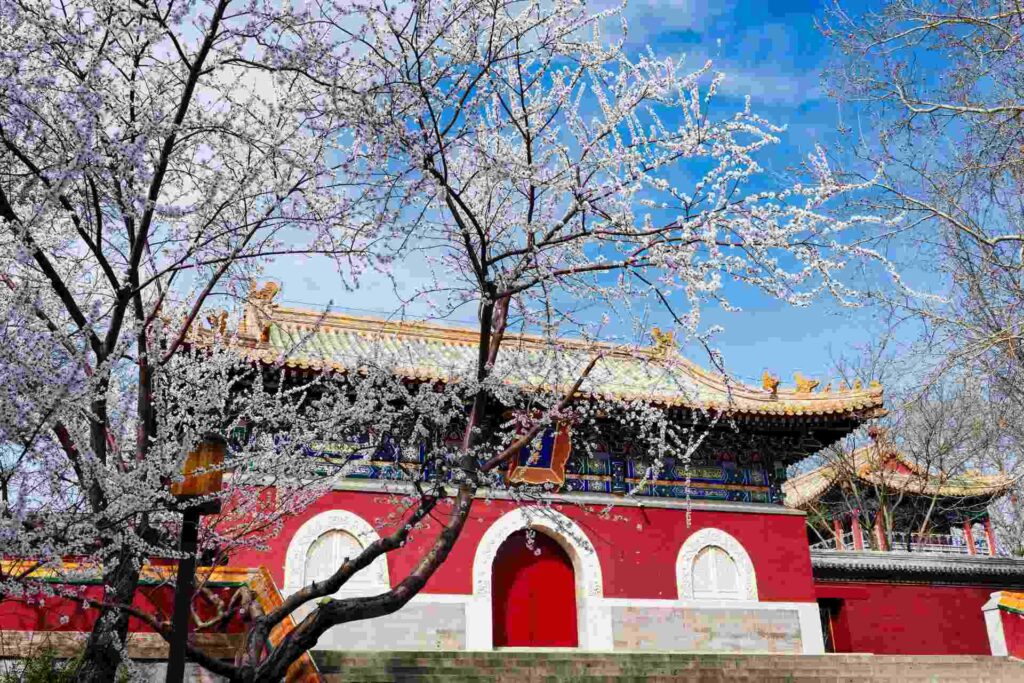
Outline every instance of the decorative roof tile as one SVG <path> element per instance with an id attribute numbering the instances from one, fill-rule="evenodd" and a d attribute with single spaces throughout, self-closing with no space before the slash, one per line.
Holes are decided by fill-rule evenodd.
<path id="1" fill-rule="evenodd" d="M 813 575 L 817 580 L 878 580 L 888 582 L 905 581 L 909 582 L 926 581 L 967 584 L 1024 586 L 1024 559 L 1003 557 L 944 555 L 921 552 L 887 552 L 816 550 L 811 549 L 811 560 Z"/>
<path id="2" fill-rule="evenodd" d="M 844 459 L 834 461 L 784 482 L 783 489 L 785 504 L 794 509 L 805 509 L 812 505 L 834 485 L 847 477 L 854 478 L 868 485 L 883 488 L 890 491 L 921 495 L 954 498 L 971 498 L 996 496 L 1006 492 L 1013 484 L 1013 477 L 1003 474 L 986 475 L 972 472 L 954 476 L 941 472 L 934 475 L 900 452 L 887 439 L 882 438 L 855 450 Z M 889 467 L 890 463 L 899 463 L 900 468 Z"/>
<path id="3" fill-rule="evenodd" d="M 652 346 L 628 346 L 566 338 L 552 339 L 530 334 L 509 334 L 505 338 L 494 375 L 511 385 L 527 388 L 568 389 L 595 355 L 602 356 L 580 390 L 595 397 L 656 402 L 660 404 L 764 416 L 851 416 L 861 420 L 883 414 L 883 388 L 876 386 L 831 392 L 819 392 L 778 389 L 770 390 L 738 383 L 718 373 L 712 373 L 681 357 L 661 333 Z M 297 369 L 350 371 L 377 365 L 416 380 L 455 382 L 476 369 L 479 330 L 421 322 L 395 321 L 292 308 L 250 299 L 239 334 L 250 358 Z"/>
<path id="4" fill-rule="evenodd" d="M 999 595 L 998 607 L 1006 611 L 1021 615 L 1024 615 L 1024 593 L 1008 591 L 1002 591 Z"/>

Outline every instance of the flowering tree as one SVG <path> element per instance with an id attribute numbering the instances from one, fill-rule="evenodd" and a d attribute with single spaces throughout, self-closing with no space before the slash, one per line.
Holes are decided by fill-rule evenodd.
<path id="1" fill-rule="evenodd" d="M 32 559 L 3 580 L 6 597 L 30 596 L 24 579 L 36 566 L 60 568 L 68 555 L 101 569 L 106 591 L 82 667 L 82 680 L 111 681 L 120 660 L 129 614 L 111 606 L 131 603 L 146 558 L 174 555 L 178 507 L 166 486 L 205 431 L 228 432 L 237 421 L 293 434 L 295 444 L 331 429 L 328 395 L 315 405 L 242 373 L 239 355 L 189 343 L 205 305 L 246 292 L 249 278 L 272 256 L 293 251 L 356 258 L 368 239 L 355 205 L 333 187 L 336 177 L 329 161 L 331 136 L 310 111 L 308 81 L 253 71 L 245 65 L 245 52 L 262 37 L 286 28 L 292 17 L 286 13 L 252 11 L 237 16 L 226 2 L 195 7 L 184 3 L 4 3 L 0 7 L 0 257 L 4 274 L 0 294 L 4 340 L 2 430 L 3 555 Z M 293 461 L 258 438 L 240 457 L 259 471 L 285 474 Z M 283 495 L 281 507 L 260 517 L 266 531 L 291 505 Z"/>
<path id="2" fill-rule="evenodd" d="M 883 313 L 874 338 L 855 353 L 835 359 L 832 373 L 845 386 L 874 379 L 886 387 L 886 415 L 795 465 L 791 473 L 796 476 L 824 466 L 833 473 L 836 495 L 819 497 L 813 505 L 808 505 L 799 485 L 789 484 L 792 500 L 808 512 L 808 529 L 818 543 L 832 544 L 834 517 L 858 517 L 862 529 L 872 528 L 880 504 L 886 509 L 881 526 L 886 534 L 897 534 L 907 544 L 952 520 L 975 518 L 986 511 L 996 528 L 998 554 L 1021 554 L 1021 526 L 1017 491 L 1021 477 L 1017 406 L 990 389 L 989 378 L 960 364 L 945 367 L 936 373 L 935 356 L 942 360 L 947 347 L 928 334 L 919 339 L 904 332 L 908 318 L 902 306 L 876 307 Z M 883 465 L 892 457 L 917 469 L 917 474 L 908 478 L 903 468 L 886 469 Z"/>
<path id="3" fill-rule="evenodd" d="M 850 149 L 870 160 L 871 168 L 882 168 L 874 194 L 860 202 L 874 212 L 894 212 L 906 216 L 900 236 L 915 261 L 927 252 L 944 277 L 928 284 L 938 296 L 900 301 L 903 311 L 917 315 L 933 336 L 931 346 L 942 351 L 940 367 L 982 371 L 997 399 L 1024 406 L 1021 385 L 1020 312 L 1024 297 L 1020 284 L 1024 238 L 1024 221 L 1019 200 L 1024 172 L 1024 148 L 1019 120 L 1024 108 L 1022 61 L 1022 9 L 999 1 L 974 3 L 942 0 L 919 3 L 891 0 L 879 12 L 852 13 L 837 3 L 825 17 L 824 31 L 836 47 L 839 58 L 827 75 L 833 94 L 857 116 L 870 117 L 869 133 L 854 141 Z"/>
<path id="4" fill-rule="evenodd" d="M 1024 147 L 1020 122 L 1024 107 L 1024 14 L 1018 5 L 997 1 L 930 0 L 925 2 L 888 0 L 875 11 L 860 12 L 837 1 L 823 19 L 823 31 L 836 48 L 837 60 L 826 76 L 831 92 L 841 104 L 846 121 L 862 121 L 851 134 L 850 150 L 881 172 L 875 191 L 857 201 L 859 210 L 905 217 L 892 252 L 917 263 L 926 258 L 932 267 L 920 274 L 930 297 L 881 295 L 922 330 L 921 356 L 933 365 L 922 373 L 922 383 L 947 383 L 942 374 L 951 374 L 953 385 L 965 376 L 977 385 L 975 409 L 992 417 L 988 437 L 998 446 L 984 469 L 1015 474 L 1019 469 L 1021 412 L 1024 408 L 1021 311 L 1024 304 L 1021 276 L 1024 259 L 1024 217 L 1020 200 L 1024 178 Z M 1019 539 L 1019 484 L 1014 495 L 999 504 L 1001 530 Z"/>
<path id="5" fill-rule="evenodd" d="M 503 485 L 497 469 L 545 428 L 566 420 L 582 433 L 603 428 L 596 417 L 614 415 L 656 461 L 666 446 L 692 453 L 702 433 L 668 419 L 665 408 L 645 401 L 609 404 L 598 392 L 607 372 L 600 336 L 636 341 L 653 306 L 684 336 L 704 341 L 699 314 L 708 302 L 725 306 L 741 286 L 802 306 L 824 291 L 850 304 L 858 298 L 836 275 L 851 258 L 880 260 L 858 240 L 874 222 L 864 215 L 838 219 L 828 209 L 829 200 L 862 187 L 839 182 L 819 152 L 807 160 L 807 181 L 774 188 L 755 159 L 783 132 L 745 107 L 718 114 L 714 94 L 724 75 L 648 55 L 634 56 L 601 36 L 613 13 L 592 15 L 579 3 L 509 1 L 269 4 L 148 2 L 125 6 L 95 0 L 54 5 L 2 0 L 0 54 L 4 306 L 3 405 L 5 552 L 52 564 L 71 554 L 101 566 L 107 597 L 88 603 L 102 612 L 84 654 L 83 679 L 110 681 L 131 613 L 168 634 L 166 622 L 131 606 L 142 562 L 173 553 L 172 533 L 181 509 L 166 487 L 202 434 L 247 427 L 227 465 L 235 472 L 224 498 L 268 479 L 285 493 L 274 512 L 242 515 L 258 528 L 220 523 L 206 542 L 228 553 L 321 492 L 334 476 L 300 453 L 315 439 L 353 440 L 370 430 L 427 452 L 400 524 L 322 580 L 286 597 L 281 608 L 251 617 L 243 654 L 226 664 L 192 647 L 189 656 L 232 680 L 275 680 L 333 625 L 395 612 L 421 589 L 455 544 L 480 489 Z M 240 297 L 261 265 L 284 253 L 327 254 L 352 276 L 370 266 L 385 275 L 417 263 L 429 280 L 413 292 L 444 315 L 469 304 L 480 314 L 478 353 L 445 382 L 407 382 L 395 376 L 396 359 L 374 351 L 354 364 L 361 371 L 290 382 L 275 362 L 250 364 L 229 314 L 210 314 L 211 329 L 197 329 L 213 296 Z M 382 595 L 341 599 L 329 597 L 376 558 L 402 546 L 424 518 L 446 503 L 452 510 L 413 571 Z M 316 603 L 272 652 L 265 647 L 272 628 Z M 521 353 L 521 330 L 541 332 L 544 353 Z M 8 594 L 24 594 L 29 576 L 6 576 Z M 572 334 L 588 352 L 565 354 L 559 338 Z M 693 416 L 705 429 L 729 410 Z M 455 427 L 463 436 L 456 448 L 441 438 Z M 301 341 L 291 353 L 315 354 Z"/>

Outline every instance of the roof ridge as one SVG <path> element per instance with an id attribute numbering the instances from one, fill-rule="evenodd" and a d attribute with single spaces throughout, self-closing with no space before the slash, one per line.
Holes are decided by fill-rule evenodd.
<path id="1" fill-rule="evenodd" d="M 758 400 L 766 400 L 773 396 L 780 398 L 798 398 L 803 401 L 822 402 L 861 397 L 879 398 L 883 392 L 880 386 L 813 393 L 784 388 L 772 393 L 723 374 L 710 371 L 678 352 L 666 353 L 657 342 L 650 346 L 635 346 L 604 341 L 567 337 L 550 337 L 530 332 L 516 332 L 506 336 L 504 341 L 516 340 L 528 347 L 538 348 L 562 346 L 582 351 L 600 350 L 621 358 L 636 358 L 664 365 L 677 364 L 697 380 L 713 389 L 739 394 Z M 297 307 L 288 307 L 272 304 L 268 322 L 280 325 L 285 324 L 303 327 L 313 331 L 319 323 L 322 331 L 345 330 L 361 333 L 438 340 L 446 343 L 470 346 L 478 343 L 479 332 L 472 328 L 419 320 L 391 320 L 374 316 L 361 316 Z"/>
<path id="2" fill-rule="evenodd" d="M 1003 493 L 1014 481 L 1013 477 L 1004 473 L 990 474 L 971 474 L 967 472 L 953 476 L 945 474 L 935 475 L 897 451 L 893 443 L 879 444 L 875 442 L 860 446 L 844 456 L 842 460 L 834 459 L 784 482 L 783 489 L 787 496 L 786 504 L 791 507 L 800 508 L 825 494 L 838 479 L 845 464 L 853 465 L 848 472 L 857 479 L 874 485 L 889 486 L 912 493 L 924 493 L 931 488 L 936 494 L 952 497 L 968 497 L 972 495 L 995 495 Z M 874 458 L 861 466 L 857 466 L 857 456 L 871 447 L 887 447 L 883 455 L 897 458 L 910 466 L 911 472 L 885 471 L 880 468 L 880 458 Z M 815 478 L 821 478 L 821 484 L 814 486 Z"/>

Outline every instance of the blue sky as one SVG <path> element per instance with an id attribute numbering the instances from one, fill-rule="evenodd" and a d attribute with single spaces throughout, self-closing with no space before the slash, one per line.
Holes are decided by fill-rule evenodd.
<path id="1" fill-rule="evenodd" d="M 684 57 L 695 68 L 710 58 L 727 77 L 720 93 L 738 104 L 749 94 L 756 112 L 788 129 L 772 156 L 762 160 L 769 172 L 782 173 L 805 157 L 819 143 L 834 149 L 838 143 L 835 131 L 840 120 L 836 104 L 828 100 L 820 82 L 820 73 L 829 57 L 829 48 L 813 24 L 826 8 L 820 0 L 785 0 L 781 2 L 756 2 L 748 0 L 709 4 L 694 0 L 634 0 L 627 9 L 630 45 L 639 49 L 649 44 L 659 56 Z M 835 356 L 853 354 L 857 349 L 879 332 L 878 311 L 842 309 L 824 300 L 809 308 L 796 309 L 761 297 L 744 297 L 736 302 L 745 310 L 735 314 L 709 312 L 705 322 L 721 324 L 725 329 L 715 340 L 731 372 L 742 379 L 757 384 L 764 368 L 782 376 L 784 383 L 792 386 L 792 372 L 825 378 Z M 267 273 L 283 281 L 283 302 L 323 306 L 333 301 L 334 310 L 353 313 L 390 314 L 395 308 L 389 283 L 367 282 L 356 292 L 343 292 L 329 269 L 310 264 L 282 263 Z M 597 0 L 590 3 L 596 8 L 617 4 L 610 0 Z M 706 358 L 693 358 L 706 366 Z"/>

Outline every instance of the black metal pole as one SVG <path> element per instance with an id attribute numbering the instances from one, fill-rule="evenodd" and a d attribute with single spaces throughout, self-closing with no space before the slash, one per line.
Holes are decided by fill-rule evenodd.
<path id="1" fill-rule="evenodd" d="M 197 547 L 200 511 L 197 507 L 191 507 L 184 510 L 180 546 L 180 551 L 186 556 L 179 561 L 174 599 L 174 610 L 172 620 L 172 632 L 167 666 L 166 683 L 183 683 L 186 659 L 186 648 L 195 576 Z"/>

